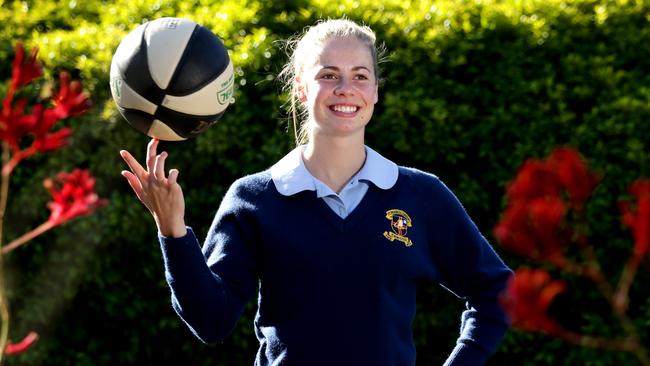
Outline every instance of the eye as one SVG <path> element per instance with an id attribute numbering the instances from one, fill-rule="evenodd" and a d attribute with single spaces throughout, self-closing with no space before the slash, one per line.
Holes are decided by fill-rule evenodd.
<path id="1" fill-rule="evenodd" d="M 318 77 L 321 79 L 329 80 L 332 80 L 337 78 L 335 74 L 331 73 L 326 73 L 321 75 Z"/>
<path id="2" fill-rule="evenodd" d="M 355 79 L 360 80 L 368 80 L 369 78 L 364 74 L 357 74 L 355 77 Z"/>

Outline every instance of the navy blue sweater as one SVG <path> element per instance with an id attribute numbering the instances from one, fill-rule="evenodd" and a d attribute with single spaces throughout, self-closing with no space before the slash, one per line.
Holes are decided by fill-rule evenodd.
<path id="1" fill-rule="evenodd" d="M 497 297 L 511 273 L 477 229 L 451 191 L 435 176 L 413 169 L 400 167 L 398 181 L 391 189 L 383 190 L 372 184 L 358 207 L 345 219 L 339 217 L 311 190 L 289 196 L 278 194 L 268 171 L 241 178 L 232 185 L 223 200 L 201 250 L 192 229 L 184 238 L 160 238 L 173 307 L 194 333 L 205 342 L 219 342 L 232 331 L 247 301 L 258 293 L 258 310 L 255 321 L 255 331 L 260 343 L 255 365 L 296 365 L 301 366 L 336 365 L 415 366 L 415 349 L 412 336 L 412 324 L 415 314 L 417 284 L 423 280 L 437 282 L 466 301 L 467 309 L 462 315 L 459 342 L 445 365 L 480 365 L 494 352 L 507 328 L 506 319 L 497 302 Z"/>

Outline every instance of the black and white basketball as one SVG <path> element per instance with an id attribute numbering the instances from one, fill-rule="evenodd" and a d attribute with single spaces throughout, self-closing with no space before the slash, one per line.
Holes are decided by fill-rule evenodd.
<path id="1" fill-rule="evenodd" d="M 208 29 L 190 20 L 179 18 L 161 18 L 141 24 L 122 40 L 112 58 L 110 77 L 111 92 L 121 114 L 137 130 L 160 140 L 173 141 L 184 140 L 202 133 L 221 117 L 233 97 L 234 77 L 232 64 L 225 47 L 219 38 Z"/>

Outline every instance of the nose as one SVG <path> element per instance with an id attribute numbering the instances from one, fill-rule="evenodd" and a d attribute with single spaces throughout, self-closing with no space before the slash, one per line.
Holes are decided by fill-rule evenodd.
<path id="1" fill-rule="evenodd" d="M 341 77 L 338 82 L 334 91 L 335 95 L 350 95 L 354 93 L 354 89 L 351 80 L 345 77 Z"/>

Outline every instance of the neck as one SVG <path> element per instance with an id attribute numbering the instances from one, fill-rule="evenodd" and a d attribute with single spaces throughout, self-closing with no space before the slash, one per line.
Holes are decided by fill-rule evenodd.
<path id="1" fill-rule="evenodd" d="M 365 148 L 363 143 L 363 139 L 359 140 L 340 138 L 319 139 L 312 136 L 303 153 L 303 159 L 306 167 L 312 175 L 330 187 L 334 192 L 339 193 L 342 189 L 356 173 L 360 170 L 364 163 L 366 158 Z"/>

